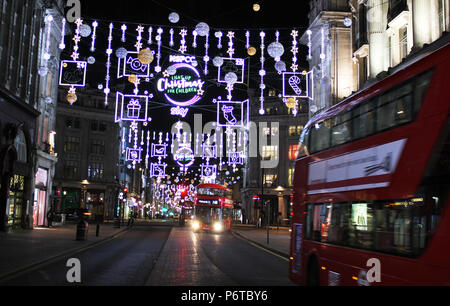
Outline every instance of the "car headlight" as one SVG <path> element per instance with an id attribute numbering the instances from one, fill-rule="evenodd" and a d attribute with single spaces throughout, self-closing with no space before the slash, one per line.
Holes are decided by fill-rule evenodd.
<path id="1" fill-rule="evenodd" d="M 200 224 L 199 221 L 194 220 L 192 223 L 192 228 L 195 230 L 200 228 Z"/>
<path id="2" fill-rule="evenodd" d="M 214 223 L 213 227 L 214 231 L 222 231 L 223 229 L 223 225 L 219 222 L 215 222 L 217 223 Z"/>

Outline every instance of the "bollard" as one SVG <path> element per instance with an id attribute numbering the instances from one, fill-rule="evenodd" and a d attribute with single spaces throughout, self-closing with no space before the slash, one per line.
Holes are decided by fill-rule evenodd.
<path id="1" fill-rule="evenodd" d="M 80 241 L 87 240 L 88 228 L 88 222 L 82 219 L 78 222 L 77 226 L 76 235 L 76 240 Z"/>
<path id="2" fill-rule="evenodd" d="M 120 220 L 121 219 L 118 218 L 114 219 L 114 228 L 120 228 Z"/>
<path id="3" fill-rule="evenodd" d="M 96 235 L 98 238 L 99 235 L 100 225 L 98 222 L 96 225 Z"/>

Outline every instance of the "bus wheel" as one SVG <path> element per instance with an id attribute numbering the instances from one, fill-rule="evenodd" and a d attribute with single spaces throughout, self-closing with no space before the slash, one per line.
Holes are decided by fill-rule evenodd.
<path id="1" fill-rule="evenodd" d="M 320 284 L 319 269 L 317 260 L 316 256 L 312 255 L 310 259 L 308 264 L 307 275 L 307 286 L 319 286 Z"/>

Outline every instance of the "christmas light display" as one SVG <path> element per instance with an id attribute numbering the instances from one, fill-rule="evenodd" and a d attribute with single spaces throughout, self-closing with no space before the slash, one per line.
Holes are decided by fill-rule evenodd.
<path id="1" fill-rule="evenodd" d="M 95 21 L 92 23 L 93 29 L 91 40 L 91 46 L 90 51 L 93 52 L 95 51 L 96 32 L 98 26 L 98 22 L 96 21 Z"/>
<path id="2" fill-rule="evenodd" d="M 65 33 L 66 19 L 64 18 L 62 18 L 61 35 L 61 40 L 59 45 L 59 49 L 63 50 L 64 48 L 65 50 L 65 41 L 64 36 L 65 38 Z"/>

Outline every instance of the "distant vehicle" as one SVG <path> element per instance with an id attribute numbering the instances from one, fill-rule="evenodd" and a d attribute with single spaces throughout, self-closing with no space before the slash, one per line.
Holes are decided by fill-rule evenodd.
<path id="1" fill-rule="evenodd" d="M 299 153 L 295 165 L 294 194 L 289 274 L 292 281 L 303 285 L 450 285 L 450 87 L 448 81 L 448 74 L 450 70 L 450 43 L 435 51 L 425 49 L 408 62 L 393 69 L 391 75 L 313 117 L 306 125 L 300 137 Z"/>
<path id="2" fill-rule="evenodd" d="M 225 186 L 216 184 L 199 184 L 196 188 L 196 194 L 194 200 L 194 210 L 191 225 L 194 231 L 203 230 L 207 230 L 217 232 L 221 232 L 231 229 L 233 203 L 231 190 Z"/>

